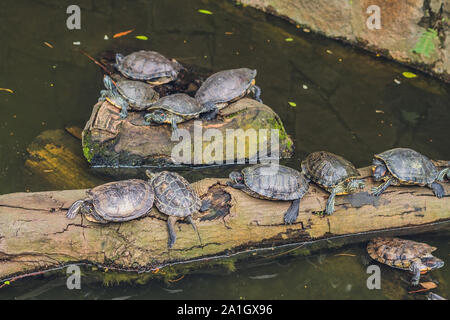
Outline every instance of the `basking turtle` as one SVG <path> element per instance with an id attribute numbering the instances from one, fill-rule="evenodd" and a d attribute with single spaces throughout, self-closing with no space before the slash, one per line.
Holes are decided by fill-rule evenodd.
<path id="1" fill-rule="evenodd" d="M 355 193 L 358 189 L 363 189 L 365 185 L 364 181 L 357 178 L 360 176 L 357 170 L 352 163 L 342 157 L 326 151 L 320 151 L 309 154 L 301 164 L 302 171 L 305 176 L 326 190 L 331 193 L 327 201 L 325 212 L 328 215 L 334 212 L 335 195 L 343 195 L 351 193 Z"/>
<path id="2" fill-rule="evenodd" d="M 139 111 L 147 109 L 159 99 L 159 94 L 149 85 L 140 81 L 126 80 L 121 80 L 114 82 L 109 76 L 105 75 L 104 78 L 104 84 L 107 90 L 102 90 L 99 101 L 103 101 L 106 100 L 117 107 L 121 108 L 120 116 L 125 119 L 128 113 L 127 109 Z"/>
<path id="3" fill-rule="evenodd" d="M 189 183 L 183 177 L 178 174 L 173 172 L 163 171 L 159 173 L 153 173 L 146 169 L 146 175 L 150 178 L 155 194 L 155 204 L 160 212 L 168 216 L 167 227 L 168 225 L 169 239 L 168 244 L 169 248 L 172 248 L 176 240 L 176 234 L 174 230 L 176 220 L 183 219 L 190 223 L 198 235 L 200 243 L 201 245 L 201 239 L 196 226 L 191 216 L 194 213 L 199 211 L 203 212 L 209 209 L 210 205 L 210 201 L 204 201 L 202 202 L 196 193 L 191 187 Z"/>
<path id="4" fill-rule="evenodd" d="M 182 65 L 175 60 L 170 60 L 159 53 L 154 51 L 148 51 L 140 50 L 142 51 L 135 52 L 125 56 L 121 54 L 116 54 L 116 62 L 115 66 L 119 72 L 123 74 L 126 77 L 135 80 L 147 81 L 149 83 L 155 85 L 159 85 L 173 81 L 178 77 L 178 73 L 183 69 Z"/>
<path id="5" fill-rule="evenodd" d="M 149 182 L 137 179 L 126 180 L 104 184 L 87 191 L 87 198 L 74 202 L 67 212 L 66 217 L 73 220 L 80 211 L 89 221 L 101 223 L 129 221 L 143 216 L 150 212 L 154 201 L 154 191 Z"/>
<path id="6" fill-rule="evenodd" d="M 431 253 L 437 249 L 427 244 L 398 238 L 383 238 L 379 237 L 370 241 L 367 246 L 367 252 L 372 259 L 398 269 L 407 270 L 413 273 L 412 284 L 417 285 L 420 279 L 420 275 L 432 270 L 440 268 L 444 265 L 444 262 L 438 258 L 434 257 Z"/>
<path id="7" fill-rule="evenodd" d="M 214 119 L 220 109 L 223 109 L 227 104 L 237 100 L 251 92 L 253 93 L 257 101 L 262 102 L 260 98 L 261 92 L 260 88 L 254 84 L 257 71 L 246 68 L 241 68 L 239 69 L 234 69 L 217 72 L 206 79 L 197 92 L 195 96 L 199 103 L 204 106 L 206 114 L 204 116 L 205 119 Z"/>
<path id="8" fill-rule="evenodd" d="M 177 135 L 177 124 L 198 117 L 201 112 L 202 112 L 203 108 L 197 101 L 197 100 L 184 93 L 178 93 L 163 97 L 160 99 L 148 109 L 149 113 L 144 116 L 147 123 L 153 122 L 158 123 L 166 123 L 171 124 L 172 130 Z"/>
<path id="9" fill-rule="evenodd" d="M 230 180 L 227 184 L 234 188 L 239 189 L 256 198 L 271 200 L 276 200 L 293 201 L 291 205 L 284 215 L 284 223 L 289 224 L 294 223 L 297 219 L 299 208 L 301 198 L 305 195 L 309 187 L 309 182 L 301 173 L 294 169 L 285 166 L 272 164 L 260 164 L 244 168 L 242 172 L 232 171 L 229 176 Z"/>
<path id="10" fill-rule="evenodd" d="M 445 168 L 439 172 L 430 159 L 416 151 L 406 148 L 395 148 L 373 156 L 373 176 L 376 181 L 383 181 L 385 182 L 373 189 L 373 195 L 378 196 L 383 192 L 391 185 L 415 185 L 426 186 L 432 189 L 437 198 L 442 198 L 445 194 L 443 186 L 435 181 L 443 181 L 445 175 L 450 176 L 450 168 Z"/>

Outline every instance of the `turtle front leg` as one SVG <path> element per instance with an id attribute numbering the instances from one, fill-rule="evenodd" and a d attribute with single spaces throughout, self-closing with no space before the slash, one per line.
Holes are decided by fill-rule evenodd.
<path id="1" fill-rule="evenodd" d="M 447 176 L 447 179 L 450 180 L 450 168 L 446 168 L 440 171 L 436 180 L 442 182 L 444 181 L 445 176 Z"/>
<path id="2" fill-rule="evenodd" d="M 176 234 L 174 229 L 175 227 L 176 221 L 177 223 L 178 218 L 174 216 L 169 216 L 168 219 L 167 223 L 169 236 L 168 247 L 171 248 L 172 248 L 176 241 Z"/>
<path id="3" fill-rule="evenodd" d="M 255 85 L 253 85 L 250 89 L 254 96 L 254 99 L 261 103 L 263 103 L 262 99 L 260 98 L 261 94 L 261 90 L 259 86 Z"/>
<path id="4" fill-rule="evenodd" d="M 427 186 L 433 190 L 433 192 L 437 198 L 441 198 L 445 195 L 445 191 L 442 185 L 436 182 L 434 182 L 430 184 Z"/>
<path id="5" fill-rule="evenodd" d="M 205 121 L 210 121 L 216 118 L 219 112 L 218 108 L 217 108 L 216 104 L 209 102 L 204 104 L 204 110 L 200 117 L 202 119 L 207 120 Z"/>
<path id="6" fill-rule="evenodd" d="M 332 189 L 331 193 L 327 201 L 325 212 L 327 215 L 331 215 L 334 211 L 335 198 L 337 193 L 337 187 L 333 188 L 335 189 Z"/>
<path id="7" fill-rule="evenodd" d="M 197 234 L 199 239 L 200 245 L 203 246 L 201 238 L 197 228 L 191 216 L 187 216 L 189 217 L 186 217 L 186 219 L 192 226 L 194 230 Z"/>
<path id="8" fill-rule="evenodd" d="M 372 195 L 377 197 L 383 193 L 392 183 L 393 182 L 393 178 L 390 178 L 383 183 L 377 187 L 372 188 Z"/>
<path id="9" fill-rule="evenodd" d="M 171 120 L 172 135 L 172 139 L 178 140 L 179 138 L 179 134 L 178 129 L 177 122 L 174 116 Z"/>
<path id="10" fill-rule="evenodd" d="M 289 208 L 285 213 L 284 216 L 284 220 L 285 224 L 291 224 L 295 222 L 298 216 L 299 211 L 300 199 L 295 199 L 291 204 Z"/>
<path id="11" fill-rule="evenodd" d="M 411 284 L 414 286 L 417 286 L 419 283 L 421 274 L 420 271 L 420 264 L 416 262 L 415 262 L 410 266 L 410 270 L 413 274 L 413 276 L 411 280 Z"/>

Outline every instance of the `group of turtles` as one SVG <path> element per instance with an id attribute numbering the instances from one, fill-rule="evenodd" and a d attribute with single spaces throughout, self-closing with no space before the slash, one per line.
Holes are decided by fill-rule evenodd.
<path id="1" fill-rule="evenodd" d="M 139 51 L 126 56 L 117 54 L 115 68 L 125 77 L 115 81 L 108 76 L 103 77 L 106 90 L 102 90 L 100 100 L 106 100 L 121 109 L 120 113 L 123 118 L 127 117 L 128 110 L 145 111 L 145 125 L 168 123 L 176 133 L 178 123 L 198 117 L 208 120 L 214 119 L 221 108 L 249 93 L 253 93 L 255 98 L 260 101 L 261 90 L 255 85 L 256 70 L 244 68 L 221 71 L 207 78 L 193 97 L 181 92 L 161 97 L 152 87 L 174 81 L 183 68 L 177 61 L 168 59 L 155 51 Z M 190 184 L 178 173 L 166 171 L 156 173 L 146 170 L 148 180 L 133 179 L 107 183 L 87 191 L 87 198 L 76 201 L 68 210 L 67 218 L 72 219 L 80 212 L 90 221 L 100 223 L 123 222 L 139 218 L 149 214 L 154 204 L 162 214 L 167 215 L 168 247 L 172 248 L 176 241 L 175 224 L 181 218 L 192 225 L 202 246 L 201 238 L 192 217 L 193 213 L 208 211 L 212 203 L 206 200 L 202 201 Z M 322 213 L 330 215 L 334 212 L 335 197 L 358 192 L 366 186 L 354 164 L 340 156 L 326 151 L 312 152 L 301 163 L 301 171 L 278 164 L 257 164 L 229 174 L 228 186 L 242 191 L 255 198 L 271 200 L 292 201 L 291 205 L 284 214 L 284 224 L 292 224 L 297 220 L 301 200 L 308 191 L 310 181 L 330 193 Z M 444 197 L 444 189 L 440 182 L 450 178 L 450 167 L 439 171 L 430 159 L 416 151 L 406 148 L 396 148 L 374 155 L 372 173 L 374 180 L 383 183 L 372 189 L 372 195 L 378 197 L 391 185 L 417 185 L 430 187 L 437 198 Z M 431 255 L 435 248 L 426 244 L 395 238 L 376 238 L 367 245 L 367 252 L 373 259 L 399 269 L 408 270 L 414 273 L 412 284 L 417 284 L 421 273 L 444 266 L 443 261 Z"/>
<path id="2" fill-rule="evenodd" d="M 171 60 L 154 51 L 147 51 L 141 50 L 125 56 L 116 54 L 116 62 L 114 66 L 124 78 L 115 81 L 109 76 L 105 74 L 104 83 L 106 90 L 102 90 L 99 101 L 107 101 L 121 109 L 120 116 L 126 118 L 129 110 L 140 111 L 146 111 L 144 125 L 157 124 L 170 124 L 173 132 L 177 136 L 177 125 L 182 122 L 199 117 L 205 120 L 211 120 L 215 118 L 220 109 L 248 94 L 253 93 L 256 100 L 262 102 L 260 98 L 261 90 L 255 83 L 257 71 L 247 68 L 231 69 L 217 72 L 206 79 L 193 97 L 185 93 L 177 93 L 162 97 L 154 90 L 154 86 L 162 85 L 172 81 L 176 80 L 183 66 L 175 60 Z"/>

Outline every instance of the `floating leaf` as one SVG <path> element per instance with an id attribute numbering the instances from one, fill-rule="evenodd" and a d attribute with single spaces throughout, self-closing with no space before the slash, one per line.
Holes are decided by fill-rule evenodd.
<path id="1" fill-rule="evenodd" d="M 77 45 L 77 46 L 81 45 L 81 42 L 77 41 L 72 43 L 74 44 L 72 45 Z"/>
<path id="2" fill-rule="evenodd" d="M 10 281 L 5 281 L 4 284 L 9 285 L 10 283 Z"/>
<path id="3" fill-rule="evenodd" d="M 135 39 L 144 40 L 148 40 L 148 37 L 144 35 L 140 35 L 135 37 L 137 38 Z"/>
<path id="4" fill-rule="evenodd" d="M 297 106 L 295 102 L 288 102 L 288 104 L 292 107 L 296 107 Z"/>
<path id="5" fill-rule="evenodd" d="M 122 37 L 129 34 L 135 30 L 136 29 L 131 29 L 129 30 L 117 33 L 113 36 L 113 38 L 117 38 Z"/>
<path id="6" fill-rule="evenodd" d="M 54 48 L 53 45 L 49 44 L 51 43 L 45 42 L 43 43 L 48 47 L 53 49 Z"/>
<path id="7" fill-rule="evenodd" d="M 14 91 L 10 89 L 4 88 L 0 88 L 0 91 L 5 91 L 10 93 L 14 93 Z"/>
<path id="8" fill-rule="evenodd" d="M 395 80 L 394 78 L 394 82 L 399 85 L 400 84 L 402 83 L 398 80 L 396 78 Z"/>
<path id="9" fill-rule="evenodd" d="M 225 35 L 231 35 L 234 33 L 232 32 L 227 31 L 226 33 L 225 31 Z"/>
<path id="10" fill-rule="evenodd" d="M 208 10 L 203 9 L 199 9 L 198 12 L 204 14 L 211 15 L 214 13 Z"/>
<path id="11" fill-rule="evenodd" d="M 402 75 L 406 78 L 416 78 L 417 76 L 417 75 L 411 72 L 403 72 Z"/>
<path id="12" fill-rule="evenodd" d="M 327 49 L 326 52 L 328 54 L 332 54 L 333 52 L 331 50 Z"/>
<path id="13" fill-rule="evenodd" d="M 413 48 L 413 52 L 421 54 L 423 54 L 427 57 L 431 56 L 430 55 L 435 49 L 434 39 L 436 39 L 438 35 L 437 31 L 433 29 L 429 28 L 428 27 L 427 31 L 423 32 L 420 38 L 417 42 L 414 49 Z"/>
<path id="14" fill-rule="evenodd" d="M 286 43 L 287 42 L 291 42 L 295 40 L 292 38 L 285 38 Z"/>

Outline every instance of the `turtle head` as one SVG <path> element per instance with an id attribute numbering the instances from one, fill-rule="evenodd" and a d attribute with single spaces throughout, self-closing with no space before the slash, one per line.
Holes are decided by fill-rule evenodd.
<path id="1" fill-rule="evenodd" d="M 117 53 L 115 57 L 116 58 L 116 62 L 115 67 L 118 67 L 121 63 L 122 65 L 123 59 L 124 61 L 124 56 L 122 54 L 118 53 Z"/>
<path id="2" fill-rule="evenodd" d="M 241 172 L 235 171 L 234 171 L 229 174 L 229 178 L 232 182 L 237 183 L 243 183 L 244 179 L 244 178 Z"/>
<path id="3" fill-rule="evenodd" d="M 353 179 L 348 182 L 347 187 L 349 193 L 354 193 L 358 191 L 359 190 L 364 189 L 365 185 L 365 184 L 364 180 L 360 179 Z"/>
<path id="4" fill-rule="evenodd" d="M 373 176 L 377 182 L 378 181 L 381 180 L 386 176 L 387 172 L 387 168 L 385 164 L 380 160 L 375 158 L 374 160 L 373 158 L 373 163 L 372 170 Z"/>
<path id="5" fill-rule="evenodd" d="M 160 124 L 165 123 L 166 123 L 169 121 L 168 116 L 168 114 L 162 110 L 156 110 L 152 112 L 145 115 L 144 117 L 146 122 L 152 122 Z"/>
<path id="6" fill-rule="evenodd" d="M 115 91 L 116 90 L 116 86 L 115 83 L 110 76 L 106 75 L 104 75 L 103 81 L 105 88 L 111 91 Z"/>
<path id="7" fill-rule="evenodd" d="M 421 258 L 420 272 L 422 273 L 426 273 L 429 271 L 433 270 L 438 269 L 444 266 L 444 261 L 438 258 L 431 255 L 429 256 L 428 256 Z"/>
<path id="8" fill-rule="evenodd" d="M 150 180 L 154 178 L 156 174 L 156 173 L 151 171 L 147 169 L 146 171 L 145 169 L 145 173 L 146 175 Z"/>

